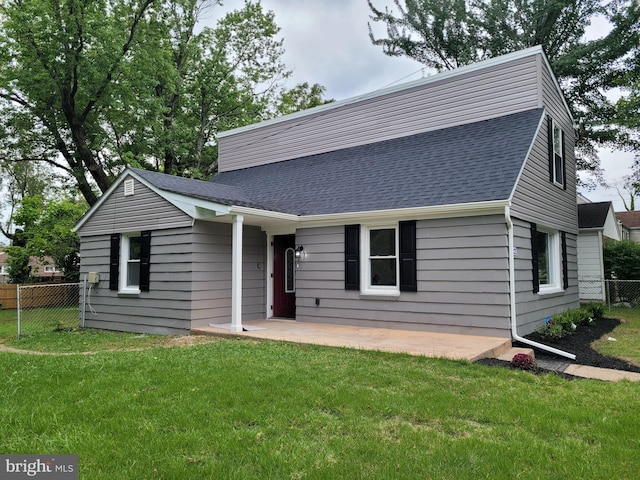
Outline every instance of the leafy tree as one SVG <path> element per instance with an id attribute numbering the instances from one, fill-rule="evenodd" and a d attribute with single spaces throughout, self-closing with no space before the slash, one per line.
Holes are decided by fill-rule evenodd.
<path id="1" fill-rule="evenodd" d="M 640 279 L 640 244 L 628 240 L 617 242 L 606 242 L 604 246 L 604 252 L 603 254 L 604 260 L 605 278 L 610 279 L 614 278 L 621 280 L 636 280 Z"/>
<path id="2" fill-rule="evenodd" d="M 330 103 L 334 101 L 333 99 L 324 99 L 323 96 L 326 89 L 319 84 L 310 85 L 306 82 L 294 86 L 291 90 L 282 91 L 276 107 L 276 115 L 284 115 Z"/>
<path id="3" fill-rule="evenodd" d="M 241 7 L 228 13 L 213 27 L 200 28 L 199 21 L 207 11 L 221 3 L 217 0 L 8 0 L 0 4 L 0 115 L 4 123 L 0 144 L 0 157 L 16 161 L 41 161 L 62 169 L 74 179 L 82 195 L 91 206 L 110 185 L 113 178 L 126 164 L 186 176 L 202 177 L 214 173 L 216 166 L 216 135 L 218 131 L 255 122 L 274 114 L 283 82 L 290 74 L 282 62 L 283 50 L 273 12 L 263 10 L 260 3 L 246 0 Z"/>
<path id="4" fill-rule="evenodd" d="M 376 38 L 369 24 L 372 44 L 381 46 L 387 55 L 409 57 L 439 71 L 454 68 L 535 45 L 543 47 L 560 82 L 577 124 L 578 169 L 597 174 L 601 173 L 595 146 L 605 144 L 617 147 L 638 147 L 638 141 L 629 130 L 639 128 L 631 122 L 622 122 L 616 108 L 605 95 L 610 89 L 630 84 L 632 74 L 621 71 L 620 66 L 633 51 L 637 52 L 640 41 L 640 8 L 637 1 L 561 0 L 404 0 L 394 0 L 398 14 L 388 8 L 383 11 L 377 8 L 372 0 L 368 0 L 372 22 L 386 25 L 387 38 Z M 596 15 L 606 15 L 613 26 L 611 32 L 603 38 L 592 41 L 583 40 L 586 30 Z M 632 94 L 618 104 L 618 112 L 622 112 L 636 96 Z M 633 71 L 637 74 L 637 62 Z"/>
<path id="5" fill-rule="evenodd" d="M 30 260 L 30 256 L 28 251 L 26 248 L 18 246 L 11 246 L 3 248 L 8 255 L 7 261 L 6 263 L 9 277 L 7 282 L 14 284 L 23 284 L 32 282 L 31 267 L 29 264 Z"/>
<path id="6" fill-rule="evenodd" d="M 32 272 L 28 268 L 28 259 L 33 256 L 43 260 L 45 256 L 51 257 L 57 267 L 63 269 L 65 273 L 65 279 L 69 281 L 77 281 L 79 274 L 79 236 L 71 230 L 79 220 L 86 210 L 86 203 L 69 198 L 45 201 L 41 196 L 25 197 L 17 210 L 14 219 L 17 225 L 21 227 L 14 236 L 14 241 L 12 246 L 5 248 L 10 257 L 9 266 L 11 279 L 21 283 L 25 282 Z"/>

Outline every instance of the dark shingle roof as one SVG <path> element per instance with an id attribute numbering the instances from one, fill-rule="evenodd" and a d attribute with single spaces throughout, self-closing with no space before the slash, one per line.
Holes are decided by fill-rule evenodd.
<path id="1" fill-rule="evenodd" d="M 213 185 L 229 187 L 231 194 L 238 195 L 244 192 L 256 203 L 266 206 L 270 209 L 303 215 L 382 210 L 412 207 L 434 206 L 508 199 L 536 134 L 543 110 L 535 109 L 528 111 L 474 123 L 265 165 L 220 173 L 209 182 Z"/>
<path id="2" fill-rule="evenodd" d="M 226 205 L 233 205 L 264 209 L 268 209 L 265 206 L 255 202 L 248 197 L 241 188 L 198 180 L 132 168 L 135 173 L 159 189 L 219 203 Z"/>
<path id="3" fill-rule="evenodd" d="M 579 228 L 603 228 L 612 202 L 598 202 L 594 203 L 578 204 L 578 218 Z"/>

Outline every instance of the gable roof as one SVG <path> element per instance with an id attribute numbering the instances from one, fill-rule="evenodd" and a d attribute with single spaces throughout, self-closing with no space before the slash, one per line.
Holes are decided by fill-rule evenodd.
<path id="1" fill-rule="evenodd" d="M 578 204 L 578 218 L 579 228 L 600 228 L 604 227 L 608 212 L 611 207 L 611 202 L 598 202 L 594 203 Z"/>
<path id="2" fill-rule="evenodd" d="M 239 187 L 180 177 L 144 170 L 131 168 L 130 170 L 154 186 L 162 190 L 201 199 L 226 205 L 231 205 L 270 210 L 267 206 L 255 202 Z"/>
<path id="3" fill-rule="evenodd" d="M 280 162 L 220 173 L 213 177 L 210 183 L 239 189 L 256 203 L 274 210 L 301 215 L 316 215 L 387 210 L 402 208 L 463 204 L 509 199 L 543 118 L 543 109 L 532 109 L 527 111 L 478 122 Z"/>
<path id="4" fill-rule="evenodd" d="M 634 228 L 640 228 L 640 211 L 628 211 L 624 212 L 614 212 L 618 220 L 621 221 L 624 226 L 631 229 Z"/>

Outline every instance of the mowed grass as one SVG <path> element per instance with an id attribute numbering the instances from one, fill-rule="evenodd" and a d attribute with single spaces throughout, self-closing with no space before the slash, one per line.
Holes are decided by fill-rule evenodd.
<path id="1" fill-rule="evenodd" d="M 635 478 L 640 467 L 640 396 L 639 385 L 629 382 L 567 381 L 551 375 L 544 376 L 447 360 L 282 343 L 224 339 L 211 343 L 179 348 L 154 348 L 83 355 L 46 356 L 0 353 L 3 380 L 0 384 L 0 450 L 4 453 L 65 453 L 78 455 L 81 479 L 302 479 L 365 479 L 413 478 L 472 479 Z"/>
<path id="2" fill-rule="evenodd" d="M 622 323 L 610 333 L 604 336 L 593 344 L 594 349 L 601 353 L 615 357 L 624 359 L 636 365 L 640 366 L 640 308 L 635 308 L 615 307 L 610 310 L 605 312 L 605 316 L 612 318 L 620 319 Z M 607 340 L 614 337 L 615 341 Z"/>
<path id="3" fill-rule="evenodd" d="M 640 467 L 640 384 L 628 382 L 568 381 L 552 375 L 538 376 L 523 372 L 440 359 L 273 342 L 208 338 L 205 343 L 188 346 L 184 338 L 109 332 L 81 329 L 15 338 L 15 312 L 0 311 L 0 339 L 15 348 L 68 355 L 37 355 L 0 352 L 0 453 L 78 454 L 81 479 L 260 479 L 413 478 L 472 479 L 635 478 Z M 638 337 L 632 309 L 606 314 L 626 321 L 611 334 L 619 340 L 604 345 L 625 346 L 627 337 Z M 98 352 L 91 355 L 72 354 L 87 351 Z"/>

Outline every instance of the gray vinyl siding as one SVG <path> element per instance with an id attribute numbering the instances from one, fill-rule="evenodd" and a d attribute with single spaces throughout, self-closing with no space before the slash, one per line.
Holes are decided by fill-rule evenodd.
<path id="1" fill-rule="evenodd" d="M 503 216 L 487 216 L 417 221 L 417 263 L 418 292 L 401 292 L 399 297 L 365 297 L 360 292 L 344 290 L 344 226 L 300 229 L 296 233 L 296 243 L 304 245 L 305 259 L 297 270 L 296 289 L 296 319 L 299 321 L 457 333 L 508 337 L 510 323 L 507 232 Z M 321 305 L 316 306 L 316 297 Z"/>
<path id="2" fill-rule="evenodd" d="M 82 237 L 81 248 L 81 275 L 94 271 L 100 273 L 100 283 L 92 287 L 89 299 L 93 313 L 87 309 L 85 323 L 87 327 L 136 332 L 171 334 L 187 334 L 191 327 L 191 279 L 190 275 L 192 260 L 191 248 L 192 242 L 191 227 L 188 228 L 156 230 L 151 234 L 150 292 L 142 292 L 138 295 L 119 295 L 118 292 L 109 290 L 109 265 L 110 239 L 109 235 L 98 235 Z"/>
<path id="3" fill-rule="evenodd" d="M 549 171 L 548 136 L 546 119 L 544 119 L 513 195 L 511 211 L 513 216 L 540 224 L 544 226 L 577 234 L 578 225 L 577 216 L 575 156 L 574 152 L 575 136 L 571 119 L 546 69 L 542 69 L 543 74 L 542 83 L 545 110 L 557 122 L 561 125 L 565 138 L 566 189 L 557 186 L 550 180 Z"/>
<path id="4" fill-rule="evenodd" d="M 543 324 L 546 318 L 554 314 L 573 308 L 579 308 L 577 268 L 577 238 L 575 234 L 567 233 L 567 254 L 569 281 L 569 288 L 563 292 L 545 295 L 533 292 L 533 275 L 531 249 L 530 223 L 517 219 L 513 219 L 514 227 L 514 241 L 517 252 L 515 263 L 517 330 L 519 335 L 527 335 Z"/>
<path id="5" fill-rule="evenodd" d="M 537 55 L 518 59 L 499 65 L 451 77 L 421 85 L 328 109 L 283 121 L 266 123 L 260 128 L 222 136 L 219 140 L 219 171 L 223 172 L 331 151 L 479 121 L 540 107 Z"/>
<path id="6" fill-rule="evenodd" d="M 601 240 L 601 233 L 597 231 L 581 231 L 578 237 L 578 267 L 579 289 L 579 296 L 580 300 L 592 300 L 605 301 L 603 261 L 603 246 Z"/>
<path id="7" fill-rule="evenodd" d="M 110 248 L 109 235 L 95 235 L 81 238 L 81 271 L 83 275 L 91 271 L 100 272 L 100 283 L 92 288 L 90 301 L 94 314 L 87 310 L 86 327 L 137 332 L 172 334 L 188 334 L 192 327 L 231 322 L 231 225 L 211 222 L 196 222 L 193 227 L 174 229 L 152 230 L 151 243 L 150 290 L 134 296 L 120 295 L 115 291 L 109 290 L 109 256 Z M 265 318 L 266 289 L 264 268 L 266 245 L 265 234 L 257 227 L 245 226 L 243 237 L 243 321 Z"/>
<path id="8" fill-rule="evenodd" d="M 78 231 L 80 237 L 85 236 L 158 229 L 159 228 L 174 228 L 190 226 L 193 220 L 186 214 L 144 185 L 138 181 L 134 179 L 134 196 L 124 196 L 124 181 L 119 185 L 105 200 L 87 221 L 82 226 Z"/>
<path id="9" fill-rule="evenodd" d="M 206 326 L 210 323 L 222 324 L 231 322 L 231 295 L 232 275 L 231 270 L 232 248 L 232 229 L 230 224 L 198 221 L 194 226 L 193 243 L 194 255 L 193 272 L 194 280 L 192 284 L 193 295 L 192 312 L 192 327 Z M 266 302 L 266 236 L 259 228 L 245 225 L 243 229 L 243 288 L 242 317 L 243 321 L 266 318 L 265 306 Z"/>

